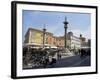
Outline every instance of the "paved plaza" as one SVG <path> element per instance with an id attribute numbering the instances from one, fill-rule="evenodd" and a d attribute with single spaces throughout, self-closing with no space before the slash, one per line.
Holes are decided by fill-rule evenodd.
<path id="1" fill-rule="evenodd" d="M 73 55 L 75 56 L 71 56 L 60 59 L 56 61 L 57 62 L 50 65 L 51 64 L 49 64 L 44 67 L 42 65 L 37 67 L 34 67 L 26 66 L 26 68 L 24 66 L 24 69 L 34 69 L 45 68 L 54 68 L 67 67 L 79 67 L 90 66 L 91 64 L 91 60 L 90 56 L 87 55 L 86 57 L 85 55 L 81 57 L 80 55 Z"/>
<path id="2" fill-rule="evenodd" d="M 74 56 L 66 58 L 59 60 L 52 66 L 54 67 L 75 67 L 86 66 L 90 66 L 90 62 L 91 64 L 90 60 L 90 56 L 85 56 L 81 57 L 78 55 L 76 56 Z M 47 67 L 53 67 L 51 66 L 49 66 Z"/>

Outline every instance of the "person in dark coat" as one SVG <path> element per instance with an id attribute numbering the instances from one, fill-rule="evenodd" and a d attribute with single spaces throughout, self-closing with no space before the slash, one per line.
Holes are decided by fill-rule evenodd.
<path id="1" fill-rule="evenodd" d="M 54 58 L 52 58 L 52 61 L 50 63 L 51 66 L 53 67 L 56 62 L 56 59 Z"/>

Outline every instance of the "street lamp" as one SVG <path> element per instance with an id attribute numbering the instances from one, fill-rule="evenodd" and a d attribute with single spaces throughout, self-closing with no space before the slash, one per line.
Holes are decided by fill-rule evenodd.
<path id="1" fill-rule="evenodd" d="M 64 23 L 65 35 L 65 50 L 67 47 L 67 31 L 68 25 L 67 18 L 65 16 L 65 21 L 62 23 Z"/>
<path id="2" fill-rule="evenodd" d="M 45 36 L 46 32 L 45 25 L 44 23 L 43 34 L 43 49 L 45 46 Z"/>

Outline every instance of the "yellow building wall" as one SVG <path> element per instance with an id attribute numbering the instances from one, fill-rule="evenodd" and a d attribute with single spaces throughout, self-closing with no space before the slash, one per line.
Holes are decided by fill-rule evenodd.
<path id="1" fill-rule="evenodd" d="M 32 43 L 43 44 L 43 32 L 35 30 L 30 30 L 28 35 L 27 35 L 29 38 L 29 43 Z M 55 38 L 52 34 L 48 34 L 48 32 L 45 36 L 45 44 L 48 44 L 56 46 L 64 46 L 64 38 L 56 37 Z"/>
<path id="2" fill-rule="evenodd" d="M 43 39 L 42 34 L 44 33 L 36 31 L 31 31 L 30 34 L 30 43 L 33 43 L 42 44 L 42 37 Z"/>
<path id="3" fill-rule="evenodd" d="M 40 44 L 42 43 L 42 33 L 36 32 L 34 36 L 34 42 Z"/>

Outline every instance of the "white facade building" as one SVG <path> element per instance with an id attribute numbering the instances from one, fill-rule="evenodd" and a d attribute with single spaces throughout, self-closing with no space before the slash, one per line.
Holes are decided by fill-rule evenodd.
<path id="1" fill-rule="evenodd" d="M 79 49 L 81 46 L 81 42 L 79 38 L 75 36 L 71 36 L 71 49 Z"/>
<path id="2" fill-rule="evenodd" d="M 68 37 L 67 41 L 67 45 L 69 49 L 76 49 L 76 50 L 81 48 L 81 41 L 79 37 L 74 36 L 72 32 L 68 32 L 68 33 L 67 37 L 68 35 L 67 39 Z"/>

